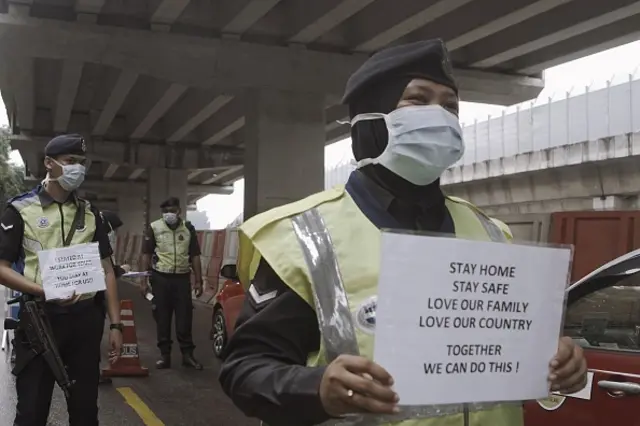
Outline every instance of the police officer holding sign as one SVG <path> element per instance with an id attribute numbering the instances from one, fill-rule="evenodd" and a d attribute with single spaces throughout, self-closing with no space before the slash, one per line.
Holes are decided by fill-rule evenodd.
<path id="1" fill-rule="evenodd" d="M 172 197 L 161 204 L 162 218 L 152 223 L 143 247 L 142 271 L 151 270 L 150 281 L 154 298 L 158 345 L 162 356 L 155 365 L 159 369 L 171 368 L 171 323 L 174 310 L 176 335 L 183 357 L 183 366 L 201 370 L 202 366 L 195 358 L 193 354 L 195 347 L 192 337 L 192 319 L 193 315 L 192 288 L 198 298 L 203 293 L 203 286 L 199 245 L 195 229 L 192 224 L 183 220 L 180 216 L 181 212 L 179 199 Z M 149 291 L 147 282 L 143 279 L 141 292 L 145 295 Z M 190 283 L 191 268 L 195 275 L 194 286 Z"/>
<path id="2" fill-rule="evenodd" d="M 476 207 L 463 200 L 445 196 L 440 189 L 440 175 L 462 157 L 464 148 L 458 116 L 459 99 L 446 48 L 439 39 L 388 48 L 370 57 L 348 81 L 344 101 L 350 108 L 353 150 L 358 167 L 346 184 L 254 217 L 241 226 L 238 272 L 242 282 L 251 286 L 227 348 L 220 378 L 224 390 L 247 415 L 258 418 L 271 425 L 316 425 L 346 414 L 392 415 L 398 413 L 399 402 L 390 373 L 372 360 L 378 275 L 381 228 L 389 228 L 453 234 L 458 238 L 505 242 L 508 238 L 498 225 Z M 522 426 L 522 408 L 515 403 L 472 411 L 460 406 L 458 412 L 430 418 L 415 418 L 405 414 L 385 423 L 400 426 Z M 550 389 L 572 394 L 586 384 L 586 365 L 581 349 L 569 338 L 562 338 L 555 358 L 549 362 Z"/>
<path id="3" fill-rule="evenodd" d="M 46 180 L 34 190 L 12 199 L 0 219 L 0 282 L 9 288 L 44 300 L 44 293 L 38 255 L 39 251 L 97 242 L 106 280 L 106 293 L 72 295 L 69 299 L 42 302 L 63 362 L 71 379 L 76 382 L 72 385 L 68 399 L 69 425 L 74 426 L 87 426 L 98 425 L 98 394 L 100 347 L 105 315 L 105 299 L 111 324 L 110 331 L 111 362 L 115 361 L 120 353 L 122 341 L 119 303 L 115 278 L 110 257 L 112 253 L 105 227 L 98 210 L 88 202 L 78 197 L 75 191 L 82 183 L 85 177 L 86 147 L 83 137 L 79 135 L 63 135 L 54 138 L 46 145 L 44 162 L 47 172 Z M 55 378 L 43 357 L 34 354 L 24 331 L 19 327 L 16 333 L 16 364 L 13 372 L 16 376 L 17 406 L 14 426 L 46 426 L 48 418 Z M 13 271 L 11 264 L 24 262 L 23 274 Z M 21 311 L 21 324 L 25 320 Z"/>

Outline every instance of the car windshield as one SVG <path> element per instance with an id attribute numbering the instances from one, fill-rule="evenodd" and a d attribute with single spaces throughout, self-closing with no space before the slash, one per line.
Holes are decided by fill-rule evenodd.
<path id="1" fill-rule="evenodd" d="M 631 349 L 638 350 L 640 341 L 640 274 L 636 273 L 622 279 L 613 286 L 609 286 L 593 292 L 575 301 L 567 310 L 565 318 L 565 334 L 577 340 L 582 342 L 583 346 L 602 347 L 617 349 Z"/>

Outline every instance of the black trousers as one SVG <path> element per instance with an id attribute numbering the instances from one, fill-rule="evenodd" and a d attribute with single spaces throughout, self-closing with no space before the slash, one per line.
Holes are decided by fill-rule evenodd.
<path id="1" fill-rule="evenodd" d="M 171 334 L 172 318 L 175 311 L 175 321 L 176 337 L 183 354 L 192 352 L 195 348 L 192 337 L 193 307 L 190 274 L 164 274 L 153 271 L 151 277 L 155 317 L 157 325 L 157 344 L 162 355 L 170 355 L 172 344 Z"/>
<path id="2" fill-rule="evenodd" d="M 98 397 L 100 346 L 105 320 L 105 310 L 102 302 L 85 301 L 66 310 L 56 309 L 47 309 L 53 333 L 62 359 L 67 368 L 70 379 L 75 381 L 70 392 L 70 397 L 67 403 L 70 426 L 98 426 Z M 16 374 L 17 405 L 14 426 L 46 426 L 49 414 L 55 380 L 49 367 L 41 355 L 29 360 L 27 365 Z M 30 350 L 26 336 L 19 328 L 16 332 L 16 366 L 20 366 L 23 360 L 28 359 Z"/>

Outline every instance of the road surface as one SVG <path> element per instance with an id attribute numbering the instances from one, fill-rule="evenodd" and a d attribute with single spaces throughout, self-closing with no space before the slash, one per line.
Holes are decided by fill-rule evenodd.
<path id="1" fill-rule="evenodd" d="M 195 355 L 206 368 L 202 371 L 187 370 L 182 368 L 180 354 L 174 339 L 173 369 L 160 371 L 154 369 L 154 363 L 158 355 L 155 336 L 155 324 L 151 315 L 150 303 L 141 297 L 131 284 L 120 283 L 120 299 L 131 299 L 134 303 L 135 324 L 137 329 L 139 349 L 143 365 L 149 368 L 151 374 L 146 378 L 115 378 L 112 385 L 102 385 L 100 389 L 100 424 L 104 426 L 210 426 L 259 426 L 258 421 L 244 417 L 223 393 L 217 379 L 220 363 L 213 355 L 208 335 L 210 328 L 211 306 L 197 304 L 194 313 L 194 339 L 197 346 Z M 15 387 L 7 354 L 3 353 L 4 359 L 0 359 L 0 426 L 11 426 L 15 413 Z M 56 387 L 48 426 L 68 426 L 65 402 L 60 391 Z M 4 291 L 0 291 L 0 303 L 4 304 Z M 106 354 L 106 338 L 103 342 Z"/>

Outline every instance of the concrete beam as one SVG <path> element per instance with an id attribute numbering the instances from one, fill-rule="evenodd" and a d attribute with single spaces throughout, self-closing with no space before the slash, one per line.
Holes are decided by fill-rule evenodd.
<path id="1" fill-rule="evenodd" d="M 140 139 L 144 137 L 158 120 L 163 117 L 166 113 L 186 91 L 188 87 L 178 84 L 172 84 L 154 106 L 149 111 L 145 118 L 139 124 L 131 135 L 131 138 L 136 139 Z"/>
<path id="2" fill-rule="evenodd" d="M 103 136 L 107 131 L 117 113 L 120 109 L 130 91 L 137 80 L 138 74 L 135 72 L 127 70 L 123 70 L 120 74 L 118 79 L 113 89 L 109 98 L 106 103 L 92 132 L 92 135 L 97 136 Z"/>
<path id="3" fill-rule="evenodd" d="M 629 43 L 634 42 L 640 39 L 640 31 L 637 31 L 630 34 L 595 45 L 588 48 L 579 50 L 567 55 L 560 56 L 551 60 L 540 62 L 536 64 L 530 65 L 525 68 L 517 71 L 518 73 L 525 74 L 531 74 L 543 72 L 545 70 L 574 60 L 582 58 Z"/>
<path id="4" fill-rule="evenodd" d="M 54 125 L 54 132 L 58 133 L 62 133 L 66 132 L 73 105 L 74 104 L 83 69 L 83 63 L 75 60 L 65 60 L 63 66 L 62 74 L 60 82 L 55 110 Z"/>
<path id="5" fill-rule="evenodd" d="M 203 145 L 207 146 L 214 145 L 228 137 L 232 134 L 244 127 L 245 123 L 245 118 L 244 116 L 237 119 L 220 130 L 203 142 Z"/>
<path id="6" fill-rule="evenodd" d="M 515 99 L 528 100 L 536 98 L 544 87 L 544 82 L 543 78 L 502 74 L 469 70 L 454 70 L 454 74 L 460 86 L 460 99 L 464 101 L 485 103 L 509 106 L 519 102 L 514 102 Z"/>
<path id="7" fill-rule="evenodd" d="M 30 14 L 30 9 L 33 4 L 34 0 L 8 0 L 8 11 L 10 15 L 20 17 L 28 17 Z"/>
<path id="8" fill-rule="evenodd" d="M 203 108 L 199 112 L 189 119 L 166 140 L 169 142 L 177 142 L 181 140 L 191 132 L 232 100 L 233 96 L 223 95 L 218 96 Z"/>
<path id="9" fill-rule="evenodd" d="M 106 194 L 110 193 L 116 195 L 125 193 L 128 195 L 144 195 L 147 191 L 147 182 L 116 181 L 88 180 L 82 184 L 81 189 L 84 191 Z M 229 195 L 233 193 L 233 186 L 206 185 L 202 184 L 191 184 L 187 186 L 188 195 L 201 195 L 214 194 Z M 40 180 L 25 180 L 28 185 L 40 184 Z"/>
<path id="10" fill-rule="evenodd" d="M 314 41 L 331 30 L 375 1 L 376 0 L 344 0 L 331 10 L 314 22 L 301 30 L 287 41 L 291 43 L 307 44 Z"/>
<path id="11" fill-rule="evenodd" d="M 365 55 L 348 55 L 274 46 L 268 46 L 227 39 L 212 39 L 107 26 L 99 26 L 33 18 L 17 18 L 0 14 L 0 60 L 12 60 L 16 57 L 38 57 L 54 59 L 70 59 L 101 64 L 127 70 L 128 73 L 146 74 L 170 82 L 203 89 L 213 89 L 220 93 L 231 93 L 248 87 L 316 93 L 336 97 L 341 96 L 347 79 L 363 62 Z M 514 93 L 507 99 L 501 99 L 500 104 L 511 104 L 535 98 L 544 84 L 541 79 L 524 80 L 517 76 L 492 75 L 495 80 L 501 80 L 500 86 L 503 93 Z M 482 102 L 495 102 L 489 91 L 477 85 L 478 77 L 472 79 L 473 71 L 460 72 L 459 82 L 464 100 Z M 261 63 L 260 73 L 255 72 L 255 63 Z"/>
<path id="12" fill-rule="evenodd" d="M 104 179 L 110 179 L 115 173 L 118 169 L 120 167 L 116 164 L 110 164 L 105 172 L 104 177 Z"/>
<path id="13" fill-rule="evenodd" d="M 232 167 L 221 173 L 217 174 L 211 178 L 207 180 L 202 183 L 204 185 L 216 183 L 221 182 L 225 183 L 225 180 L 236 174 L 243 169 L 243 166 L 239 165 L 241 166 L 236 166 Z"/>
<path id="14" fill-rule="evenodd" d="M 222 34 L 234 34 L 238 35 L 243 33 L 247 30 L 263 17 L 282 0 L 250 0 L 246 6 L 226 25 L 222 29 Z"/>
<path id="15" fill-rule="evenodd" d="M 583 34 L 594 30 L 603 26 L 609 25 L 640 13 L 640 0 L 631 4 L 612 11 L 556 32 L 496 54 L 473 63 L 470 67 L 479 68 L 489 68 L 527 54 L 544 48 L 568 39 L 579 36 Z"/>
<path id="16" fill-rule="evenodd" d="M 191 172 L 187 175 L 187 180 L 190 181 L 193 179 L 206 171 L 206 169 L 199 169 Z"/>
<path id="17" fill-rule="evenodd" d="M 75 0 L 75 9 L 77 13 L 99 14 L 104 6 L 106 0 Z"/>
<path id="18" fill-rule="evenodd" d="M 192 0 L 163 0 L 159 5 L 151 18 L 151 24 L 154 29 L 166 30 L 170 29 L 170 27 L 179 17 L 190 2 Z"/>
<path id="19" fill-rule="evenodd" d="M 476 28 L 449 41 L 445 44 L 450 51 L 454 51 L 482 39 L 525 21 L 569 2 L 574 0 L 539 0 L 522 8 L 501 17 L 486 24 Z"/>
<path id="20" fill-rule="evenodd" d="M 327 132 L 326 137 L 326 145 L 330 145 L 336 142 L 338 142 L 347 138 L 350 137 L 350 126 L 346 125 L 343 125 L 336 127 Z"/>
<path id="21" fill-rule="evenodd" d="M 147 169 L 141 168 L 137 168 L 129 175 L 127 179 L 131 181 L 137 180 L 146 170 Z"/>
<path id="22" fill-rule="evenodd" d="M 349 122 L 349 114 L 348 107 L 344 105 L 336 105 L 329 108 L 325 110 L 326 124 L 325 128 L 326 132 L 328 132 L 344 125 L 344 122 Z"/>
<path id="23" fill-rule="evenodd" d="M 374 37 L 356 46 L 355 50 L 359 52 L 373 52 L 426 25 L 450 13 L 472 1 L 473 0 L 442 0 L 431 5 L 419 12 L 399 23 L 381 32 Z"/>
<path id="24" fill-rule="evenodd" d="M 97 142 L 87 138 L 87 156 L 94 161 L 100 161 L 118 165 L 124 165 L 141 169 L 150 168 L 164 168 L 168 167 L 184 169 L 194 169 L 220 167 L 224 167 L 243 164 L 244 150 L 237 148 L 215 146 L 204 148 L 200 146 L 186 145 L 182 146 L 112 141 L 105 140 Z M 12 148 L 30 151 L 39 153 L 43 152 L 48 139 L 44 138 L 17 136 L 11 136 Z"/>

